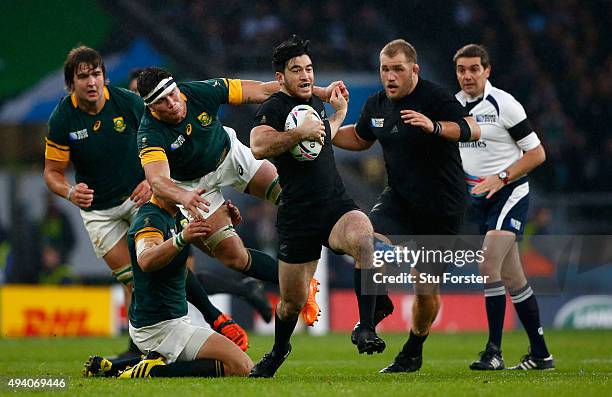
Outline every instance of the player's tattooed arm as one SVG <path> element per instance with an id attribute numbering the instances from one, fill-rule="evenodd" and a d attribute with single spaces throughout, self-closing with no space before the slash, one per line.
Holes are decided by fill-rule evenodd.
<path id="1" fill-rule="evenodd" d="M 325 127 L 323 123 L 311 115 L 307 114 L 300 126 L 295 128 L 289 133 L 283 133 L 278 131 L 272 127 L 267 125 L 260 125 L 251 129 L 250 142 L 251 151 L 256 159 L 263 159 L 277 156 L 287 151 L 303 140 L 318 140 L 322 145 L 325 135 Z M 312 113 L 311 109 L 308 113 Z"/>

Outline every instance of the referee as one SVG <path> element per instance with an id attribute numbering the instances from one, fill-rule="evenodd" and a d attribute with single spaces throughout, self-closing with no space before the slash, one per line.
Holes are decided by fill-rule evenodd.
<path id="1" fill-rule="evenodd" d="M 479 140 L 480 129 L 477 123 L 449 92 L 436 84 L 419 77 L 419 69 L 415 48 L 405 40 L 397 39 L 385 44 L 380 54 L 380 77 L 384 89 L 371 96 L 366 103 L 356 124 L 341 127 L 333 139 L 333 144 L 341 148 L 355 151 L 368 149 L 378 140 L 382 146 L 387 172 L 387 184 L 369 215 L 376 232 L 386 235 L 453 235 L 458 233 L 464 213 L 466 189 L 460 155 L 456 142 Z M 416 283 L 412 313 L 412 325 L 409 338 L 391 365 L 380 371 L 384 373 L 417 371 L 422 366 L 422 348 L 440 307 L 439 285 Z M 412 268 L 411 272 L 419 281 L 419 274 L 426 269 Z"/>

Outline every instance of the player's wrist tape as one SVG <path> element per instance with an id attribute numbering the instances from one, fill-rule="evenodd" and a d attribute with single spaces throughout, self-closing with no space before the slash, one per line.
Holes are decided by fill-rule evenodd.
<path id="1" fill-rule="evenodd" d="M 69 189 L 65 197 L 68 201 L 71 201 L 71 196 L 75 189 L 75 185 L 72 185 Z"/>
<path id="2" fill-rule="evenodd" d="M 437 136 L 441 136 L 442 132 L 442 128 L 441 123 L 437 121 L 433 121 L 433 125 L 434 127 L 433 131 L 433 135 Z"/>
<path id="3" fill-rule="evenodd" d="M 175 235 L 172 242 L 174 247 L 179 251 L 180 251 L 186 247 L 187 243 L 183 237 L 183 233 L 181 230 L 181 232 Z"/>
<path id="4" fill-rule="evenodd" d="M 467 121 L 463 118 L 460 119 L 456 121 L 459 126 L 460 130 L 460 136 L 458 141 L 461 142 L 469 142 L 471 139 L 471 129 Z"/>

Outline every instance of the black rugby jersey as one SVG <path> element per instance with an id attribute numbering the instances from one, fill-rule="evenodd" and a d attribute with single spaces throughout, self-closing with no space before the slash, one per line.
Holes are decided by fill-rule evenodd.
<path id="1" fill-rule="evenodd" d="M 322 202 L 345 195 L 345 188 L 336 167 L 331 140 L 331 129 L 322 100 L 314 95 L 307 101 L 292 97 L 282 92 L 277 92 L 265 101 L 259 109 L 255 117 L 255 126 L 267 125 L 284 134 L 286 119 L 293 107 L 305 104 L 311 106 L 319 115 L 324 122 L 326 134 L 321 151 L 316 159 L 311 161 L 299 161 L 294 159 L 289 150 L 272 159 L 278 171 L 280 183 L 282 189 L 280 205 L 305 206 Z"/>
<path id="2" fill-rule="evenodd" d="M 466 190 L 460 156 L 457 143 L 424 132 L 421 128 L 404 124 L 401 118 L 400 110 L 413 110 L 423 114 L 434 121 L 455 121 L 470 115 L 457 100 L 443 88 L 429 81 L 420 78 L 413 92 L 398 101 L 390 101 L 383 90 L 371 96 L 365 104 L 355 128 L 358 135 L 368 141 L 378 140 L 382 146 L 388 178 L 388 186 L 407 201 L 406 205 L 416 210 L 424 210 L 442 215 L 462 212 L 465 206 Z"/>

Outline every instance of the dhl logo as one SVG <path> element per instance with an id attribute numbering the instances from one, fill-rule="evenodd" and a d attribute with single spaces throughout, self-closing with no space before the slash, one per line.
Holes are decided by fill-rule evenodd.
<path id="1" fill-rule="evenodd" d="M 23 310 L 23 318 L 24 322 L 22 334 L 28 336 L 84 336 L 94 334 L 87 328 L 88 310 L 62 310 L 48 311 L 38 308 L 28 308 Z"/>

